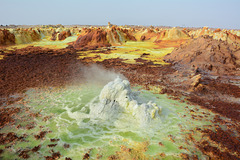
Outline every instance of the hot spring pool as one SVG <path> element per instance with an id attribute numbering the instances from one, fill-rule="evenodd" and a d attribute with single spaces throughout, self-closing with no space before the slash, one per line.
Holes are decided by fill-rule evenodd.
<path id="1" fill-rule="evenodd" d="M 150 159 L 154 158 L 173 159 L 180 159 L 179 153 L 195 154 L 201 159 L 207 158 L 197 149 L 193 143 L 186 143 L 185 136 L 197 127 L 202 128 L 207 125 L 211 124 L 208 120 L 212 119 L 214 115 L 212 113 L 203 120 L 195 119 L 191 119 L 191 111 L 194 111 L 196 115 L 200 115 L 206 111 L 197 106 L 191 106 L 185 103 L 170 99 L 166 95 L 154 94 L 153 92 L 144 90 L 140 87 L 136 87 L 131 90 L 140 92 L 137 99 L 143 102 L 153 101 L 162 109 L 159 117 L 155 118 L 150 122 L 143 125 L 131 114 L 127 112 L 122 112 L 113 118 L 106 119 L 94 118 L 89 114 L 91 113 L 90 106 L 99 103 L 99 95 L 104 85 L 87 83 L 85 84 L 77 85 L 60 88 L 34 88 L 27 91 L 24 99 L 7 107 L 18 107 L 22 108 L 24 112 L 22 112 L 15 117 L 17 123 L 12 126 L 7 126 L 1 129 L 0 133 L 16 132 L 19 135 L 27 134 L 24 141 L 19 141 L 5 145 L 0 145 L 0 149 L 4 149 L 4 153 L 1 155 L 3 159 L 19 159 L 18 155 L 20 150 L 24 150 L 31 149 L 36 146 L 41 145 L 39 152 L 28 152 L 30 159 L 45 159 L 45 156 L 50 156 L 54 152 L 61 152 L 61 159 L 65 159 L 65 157 L 69 157 L 73 159 L 82 159 L 87 152 L 90 156 L 90 159 L 108 159 L 109 156 L 114 155 L 123 159 Z M 38 135 L 42 131 L 47 131 L 43 139 L 36 139 L 34 135 Z M 196 134 L 194 138 L 200 139 L 201 135 Z M 49 145 L 49 144 L 56 144 L 56 147 Z M 28 127 L 31 124 L 36 127 Z M 52 139 L 59 139 L 54 142 Z M 37 113 L 32 117 L 33 113 Z"/>

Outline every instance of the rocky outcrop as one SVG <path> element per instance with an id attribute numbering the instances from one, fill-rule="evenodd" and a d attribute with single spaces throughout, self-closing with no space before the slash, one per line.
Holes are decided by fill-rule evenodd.
<path id="1" fill-rule="evenodd" d="M 207 27 L 203 27 L 202 29 L 194 30 L 189 31 L 189 35 L 195 38 L 205 35 L 208 35 L 213 37 L 213 39 L 226 41 L 227 42 L 231 44 L 233 43 L 235 45 L 240 46 L 240 38 L 239 31 L 235 30 L 227 30 L 218 28 L 214 30 L 212 30 Z"/>
<path id="2" fill-rule="evenodd" d="M 0 30 L 0 46 L 7 45 L 15 44 L 15 38 L 14 33 L 13 35 L 10 31 L 9 33 L 9 30 L 3 29 L 4 30 Z"/>
<path id="3" fill-rule="evenodd" d="M 129 41 L 136 41 L 136 38 L 132 35 L 128 29 L 125 29 L 113 26 L 113 27 L 110 28 L 112 29 L 107 30 L 107 38 L 110 44 L 113 45 L 121 45 L 121 44 L 126 42 Z"/>
<path id="4" fill-rule="evenodd" d="M 161 40 L 174 40 L 185 39 L 189 39 L 190 37 L 187 32 L 184 31 L 184 30 L 173 27 L 174 28 L 172 28 L 168 30 L 164 30 L 160 32 L 156 41 Z"/>
<path id="5" fill-rule="evenodd" d="M 152 29 L 147 29 L 143 32 L 142 33 L 141 37 L 140 35 L 140 40 L 143 41 L 149 40 L 158 43 L 159 41 L 166 40 L 175 40 L 190 39 L 190 37 L 187 32 L 183 29 L 181 29 L 173 27 L 174 28 L 168 29 L 158 29 L 160 28 Z"/>
<path id="6" fill-rule="evenodd" d="M 148 40 L 152 41 L 155 41 L 159 33 L 157 33 L 159 32 L 153 29 L 149 29 L 151 28 L 147 29 L 146 29 L 142 32 L 140 37 L 140 41 L 150 41 Z"/>
<path id="7" fill-rule="evenodd" d="M 102 47 L 106 47 L 111 46 L 107 39 L 107 32 L 99 28 L 100 29 L 85 29 L 83 34 L 79 36 L 75 42 L 73 43 L 73 47 L 76 49 L 94 49 Z"/>
<path id="8" fill-rule="evenodd" d="M 131 32 L 134 32 L 134 30 L 131 31 L 127 29 L 122 29 L 121 27 L 120 32 L 124 32 L 123 33 L 127 40 L 132 41 L 137 41 L 137 40 L 133 35 Z"/>
<path id="9" fill-rule="evenodd" d="M 70 30 L 66 30 L 68 31 L 62 31 L 58 36 L 58 40 L 64 40 L 68 37 L 72 35 L 71 34 Z"/>
<path id="10" fill-rule="evenodd" d="M 215 40 L 212 37 L 208 36 L 202 36 L 198 38 L 191 40 L 187 43 L 177 48 L 171 53 L 166 56 L 165 56 L 164 60 L 171 63 L 180 65 L 181 66 L 185 66 L 185 68 L 195 68 L 196 70 L 197 71 L 210 72 L 213 74 L 230 74 L 238 70 L 239 68 L 238 59 L 239 49 L 235 48 L 236 47 L 232 45 L 227 43 L 227 42 Z"/>
<path id="11" fill-rule="evenodd" d="M 107 38 L 110 44 L 113 45 L 120 45 L 123 43 L 121 42 L 126 42 L 125 37 L 117 30 L 115 26 L 112 27 L 106 31 L 107 33 Z"/>
<path id="12" fill-rule="evenodd" d="M 64 40 L 68 37 L 72 35 L 70 31 L 71 30 L 69 30 L 58 32 L 55 30 L 54 29 L 52 35 L 50 39 L 53 41 L 60 40 L 58 41 Z"/>
<path id="13" fill-rule="evenodd" d="M 231 43 L 235 43 L 240 44 L 240 36 L 237 36 L 237 35 L 230 32 L 231 31 L 227 31 L 225 32 L 227 35 L 227 41 Z"/>
<path id="14" fill-rule="evenodd" d="M 116 45 L 120 45 L 128 41 L 136 41 L 136 38 L 132 35 L 128 29 L 117 28 L 114 26 L 110 28 L 86 28 L 82 29 L 82 33 L 81 34 L 78 38 L 73 44 L 73 47 L 76 49 L 94 49 L 102 47 L 107 47 Z"/>
<path id="15" fill-rule="evenodd" d="M 54 30 L 53 30 L 50 40 L 54 41 L 57 40 L 57 35 L 58 33 Z"/>
<path id="16" fill-rule="evenodd" d="M 38 29 L 27 28 L 29 29 L 18 28 L 20 29 L 13 30 L 13 34 L 15 35 L 15 40 L 16 44 L 21 44 L 30 43 L 36 41 L 41 40 L 41 37 L 40 30 Z"/>

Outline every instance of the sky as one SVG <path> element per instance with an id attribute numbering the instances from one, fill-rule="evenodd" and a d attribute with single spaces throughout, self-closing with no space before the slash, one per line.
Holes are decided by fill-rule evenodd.
<path id="1" fill-rule="evenodd" d="M 174 27 L 178 26 L 183 27 L 201 27 L 206 26 L 216 28 L 236 29 L 240 29 L 240 0 L 0 0 L 0 25 L 7 25 L 11 24 L 22 25 L 37 25 L 56 24 L 71 25 L 75 24 L 84 25 L 105 25 L 109 22 L 118 25 L 137 25 L 170 26 Z"/>

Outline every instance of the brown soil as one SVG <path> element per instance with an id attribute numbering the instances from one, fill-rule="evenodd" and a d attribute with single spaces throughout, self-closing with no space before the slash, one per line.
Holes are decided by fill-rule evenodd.
<path id="1" fill-rule="evenodd" d="M 34 137 L 37 139 L 35 140 L 43 139 L 44 139 L 44 138 L 47 133 L 47 131 L 41 131 L 38 135 L 34 135 Z"/>
<path id="2" fill-rule="evenodd" d="M 6 144 L 15 143 L 15 142 L 20 140 L 24 140 L 25 136 L 17 136 L 16 133 L 10 132 L 9 133 L 5 134 L 7 133 L 0 133 L 0 144 L 2 145 Z"/>
<path id="3" fill-rule="evenodd" d="M 47 146 L 51 148 L 57 146 L 57 144 L 51 144 L 47 145 Z"/>
<path id="4" fill-rule="evenodd" d="M 61 139 L 50 139 L 51 142 L 56 142 L 60 140 Z"/>
<path id="5" fill-rule="evenodd" d="M 42 145 L 37 145 L 39 146 L 34 146 L 36 147 L 32 148 L 32 152 L 36 152 L 40 150 L 41 146 Z"/>
<path id="6" fill-rule="evenodd" d="M 11 117 L 13 117 L 18 113 L 20 112 L 20 108 L 8 108 L 2 107 L 4 108 L 0 108 L 0 129 L 7 125 L 11 124 L 9 123 L 13 123 L 15 122 L 14 118 Z"/>
<path id="7" fill-rule="evenodd" d="M 51 156 L 46 156 L 45 159 L 48 160 L 55 160 L 60 158 L 61 156 L 60 152 L 54 152 L 54 150 Z"/>
<path id="8" fill-rule="evenodd" d="M 77 66 L 73 64 L 77 64 L 77 55 L 73 54 L 74 50 L 66 49 L 56 51 L 49 49 L 45 49 L 38 47 L 29 47 L 24 49 L 20 49 L 11 53 L 5 54 L 4 59 L 0 61 L 0 85 L 1 83 L 0 92 L 0 96 L 4 96 L 12 94 L 21 92 L 31 87 L 32 88 L 42 86 L 56 86 L 63 85 L 71 80 L 75 70 L 75 74 L 80 71 L 73 68 Z"/>
<path id="9" fill-rule="evenodd" d="M 199 141 L 193 141 L 202 152 L 210 157 L 214 159 L 232 159 L 236 160 L 240 158 L 240 152 L 239 148 L 240 142 L 239 135 L 240 129 L 238 124 L 230 123 L 227 121 L 221 119 L 220 116 L 215 116 L 213 125 L 218 123 L 222 125 L 227 126 L 227 129 L 222 129 L 219 125 L 215 125 L 215 129 L 213 130 L 205 128 L 203 129 L 198 128 L 195 130 L 197 130 L 203 134 L 201 140 Z M 234 130 L 236 131 L 238 132 L 234 132 Z"/>
<path id="10" fill-rule="evenodd" d="M 31 157 L 28 155 L 28 152 L 31 150 L 24 150 L 20 152 L 19 157 L 23 159 L 27 159 Z"/>
<path id="11" fill-rule="evenodd" d="M 239 103 L 230 103 L 221 101 L 221 99 L 209 100 L 204 99 L 200 97 L 195 96 L 191 96 L 188 100 L 198 105 L 203 106 L 208 109 L 212 111 L 213 112 L 218 113 L 226 117 L 230 118 L 234 120 L 240 121 L 240 116 L 238 112 L 240 105 Z"/>

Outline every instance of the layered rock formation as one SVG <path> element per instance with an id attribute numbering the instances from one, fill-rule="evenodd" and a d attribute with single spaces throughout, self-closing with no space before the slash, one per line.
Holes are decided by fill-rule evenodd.
<path id="1" fill-rule="evenodd" d="M 61 40 L 59 41 L 64 40 L 68 37 L 72 35 L 70 31 L 70 30 L 63 31 L 59 32 L 56 32 L 54 29 L 51 37 L 51 40 L 55 41 L 56 40 Z"/>
<path id="2" fill-rule="evenodd" d="M 71 36 L 71 34 L 70 30 L 66 30 L 68 31 L 62 31 L 58 36 L 58 40 L 63 40 L 70 36 Z"/>
<path id="3" fill-rule="evenodd" d="M 102 47 L 108 47 L 114 45 L 120 45 L 125 42 L 128 41 L 136 41 L 136 38 L 132 35 L 129 32 L 129 30 L 120 28 L 116 28 L 114 25 L 112 28 L 86 28 L 82 29 L 82 32 L 78 38 L 73 44 L 73 47 L 76 49 L 94 49 Z"/>
<path id="4" fill-rule="evenodd" d="M 148 41 L 149 40 L 154 41 L 158 35 L 158 32 L 156 30 L 150 29 L 145 29 L 141 34 L 141 36 L 139 40 L 142 41 Z"/>
<path id="5" fill-rule="evenodd" d="M 183 29 L 181 29 L 173 27 L 174 28 L 168 29 L 158 29 L 160 28 L 153 29 L 149 28 L 144 30 L 145 31 L 140 31 L 140 41 L 152 41 L 157 43 L 158 42 L 162 40 L 177 40 L 186 39 L 190 39 L 190 37 L 187 32 Z M 138 32 L 137 34 L 139 34 Z"/>
<path id="6" fill-rule="evenodd" d="M 114 26 L 109 30 L 107 30 L 107 39 L 108 39 L 110 44 L 114 45 L 118 45 L 123 43 L 127 41 L 136 41 L 136 38 L 131 34 L 130 34 L 128 29 L 117 28 Z"/>
<path id="7" fill-rule="evenodd" d="M 9 30 L 3 29 L 4 30 L 0 30 L 0 46 L 3 45 L 8 45 L 15 44 L 15 38 L 14 34 L 10 33 Z"/>
<path id="8" fill-rule="evenodd" d="M 239 47 L 240 45 L 240 36 L 237 35 L 229 31 L 224 32 L 226 33 L 227 37 L 227 41 L 230 43 L 235 43 L 236 44 L 237 43 Z"/>
<path id="9" fill-rule="evenodd" d="M 101 47 L 105 47 L 110 46 L 109 42 L 107 40 L 107 32 L 99 28 L 97 29 L 86 29 L 83 31 L 84 33 L 80 35 L 74 43 L 73 42 L 73 47 L 76 49 L 95 49 Z"/>
<path id="10" fill-rule="evenodd" d="M 160 32 L 156 40 L 156 41 L 161 40 L 174 40 L 185 39 L 189 39 L 190 37 L 187 32 L 184 32 L 186 31 L 182 29 L 178 29 L 174 27 L 168 30 L 166 30 L 160 31 Z"/>
<path id="11" fill-rule="evenodd" d="M 200 29 L 188 28 L 170 28 L 138 27 L 129 27 L 127 28 L 111 25 L 111 27 L 106 27 L 96 28 L 92 27 L 86 28 L 80 28 L 74 27 L 66 28 L 62 26 L 58 27 L 58 28 L 50 26 L 43 28 L 10 28 L 0 31 L 0 37 L 1 41 L 0 45 L 21 44 L 29 43 L 37 41 L 44 39 L 55 41 L 63 40 L 70 36 L 75 35 L 86 38 L 83 43 L 78 40 L 79 41 L 74 42 L 74 46 L 79 49 L 84 47 L 89 48 L 95 48 L 107 46 L 112 45 L 121 45 L 127 41 L 146 41 L 153 42 L 160 45 L 159 47 L 165 46 L 170 47 L 177 47 L 183 42 L 189 39 L 194 38 L 205 35 L 213 36 L 213 39 L 226 41 L 231 44 L 233 44 L 240 47 L 240 32 L 237 30 L 211 29 L 204 27 Z M 98 31 L 104 33 L 103 35 L 99 35 Z M 97 38 L 101 37 L 101 40 L 97 40 Z M 13 35 L 16 38 L 13 41 Z M 85 38 L 81 38 L 81 41 Z"/>
<path id="12" fill-rule="evenodd" d="M 220 40 L 214 40 L 212 37 L 208 36 L 200 36 L 199 38 L 195 39 L 192 40 L 176 49 L 171 53 L 169 55 L 165 56 L 164 60 L 171 63 L 178 64 L 187 68 L 192 67 L 196 69 L 196 71 L 199 71 L 210 72 L 214 74 L 230 74 L 238 70 L 239 68 L 239 49 L 232 45 Z"/>
<path id="13" fill-rule="evenodd" d="M 203 35 L 208 35 L 213 37 L 213 39 L 227 41 L 228 43 L 240 46 L 240 32 L 236 30 L 228 30 L 222 29 L 224 30 L 218 29 L 220 28 L 214 30 L 207 28 L 209 27 L 204 27 L 201 29 L 195 30 L 191 30 L 187 33 L 190 33 L 188 34 L 195 38 L 199 37 Z"/>
<path id="14" fill-rule="evenodd" d="M 15 43 L 18 44 L 23 44 L 32 42 L 36 41 L 41 40 L 41 36 L 40 31 L 39 29 L 33 29 L 31 28 L 25 29 L 20 28 L 12 31 L 15 36 Z"/>
<path id="15" fill-rule="evenodd" d="M 79 28 L 56 28 L 58 29 L 53 28 L 49 27 L 51 28 L 17 28 L 11 29 L 13 28 L 7 29 L 1 29 L 0 32 L 0 46 L 16 44 L 25 44 L 34 42 L 42 40 L 44 38 L 48 40 L 59 41 L 63 40 L 70 36 L 75 35 L 79 35 L 81 31 Z"/>

